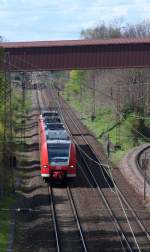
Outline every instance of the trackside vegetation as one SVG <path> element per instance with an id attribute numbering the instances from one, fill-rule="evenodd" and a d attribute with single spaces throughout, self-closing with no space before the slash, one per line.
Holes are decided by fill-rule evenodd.
<path id="1" fill-rule="evenodd" d="M 149 127 L 150 123 L 150 117 L 145 118 L 136 113 L 132 111 L 127 111 L 121 112 L 121 117 L 120 121 L 118 125 L 114 107 L 107 104 L 100 105 L 96 104 L 95 113 L 96 117 L 93 121 L 91 117 L 92 113 L 92 96 L 89 92 L 84 90 L 84 94 L 81 101 L 79 96 L 74 91 L 74 87 L 71 92 L 71 86 L 69 89 L 69 100 L 68 97 L 68 90 L 64 89 L 63 96 L 76 111 L 79 112 L 81 119 L 86 126 L 94 133 L 97 138 L 103 145 L 106 152 L 107 152 L 108 137 L 109 135 L 110 149 L 110 159 L 117 164 L 121 159 L 126 152 L 131 148 L 143 143 L 149 140 L 150 134 L 149 135 L 150 129 Z M 119 144 L 119 148 L 116 148 L 116 144 L 118 140 L 117 137 L 117 131 L 119 126 L 120 135 Z"/>
<path id="2" fill-rule="evenodd" d="M 68 76 L 65 87 L 62 87 L 64 97 L 76 111 L 78 111 L 82 120 L 87 126 L 96 136 L 98 140 L 102 143 L 107 153 L 108 150 L 108 144 L 109 142 L 110 157 L 116 164 L 129 149 L 142 143 L 150 141 L 150 74 L 149 69 L 144 69 L 112 69 L 79 70 L 75 70 L 68 72 Z M 133 38 L 150 37 L 150 20 L 145 20 L 136 24 L 126 24 L 121 20 L 115 20 L 108 24 L 104 22 L 99 23 L 96 27 L 89 28 L 81 31 L 81 39 L 97 39 L 120 38 Z"/>
<path id="3" fill-rule="evenodd" d="M 15 195 L 10 194 L 4 198 L 1 202 L 0 200 L 0 210 L 1 208 L 0 215 L 0 251 L 2 252 L 6 252 L 8 241 L 8 236 L 10 221 L 11 215 L 10 211 L 3 211 L 3 209 L 7 209 L 11 208 L 16 198 Z"/>
<path id="4" fill-rule="evenodd" d="M 28 102 L 24 102 L 24 96 L 22 86 L 16 85 L 11 81 L 11 73 L 6 72 L 4 73 L 0 73 L 0 251 L 5 252 L 7 248 L 8 242 L 8 235 L 11 216 L 11 212 L 9 210 L 15 202 L 17 197 L 15 192 L 16 174 L 17 155 L 23 150 L 24 143 L 23 134 L 25 119 L 25 115 L 27 114 L 30 107 L 30 100 L 29 95 L 26 91 L 26 97 Z M 3 53 L 1 50 L 0 55 L 0 59 L 3 60 Z"/>
<path id="5" fill-rule="evenodd" d="M 0 150 L 1 148 L 0 157 L 0 164 L 1 162 L 0 169 L 0 251 L 5 252 L 7 248 L 8 242 L 8 235 L 10 223 L 11 215 L 11 211 L 3 211 L 3 209 L 10 209 L 13 205 L 18 197 L 15 191 L 16 176 L 16 172 L 13 162 L 10 166 L 10 161 L 9 156 L 16 157 L 17 163 L 18 163 L 19 152 L 20 154 L 23 149 L 24 144 L 23 133 L 22 115 L 26 114 L 30 107 L 30 100 L 29 95 L 27 95 L 29 102 L 23 105 L 22 102 L 22 92 L 20 88 L 12 87 L 11 107 L 12 115 L 11 119 L 12 129 L 12 136 L 9 135 L 9 128 L 5 124 L 5 111 L 4 106 L 6 105 L 1 103 L 0 110 L 1 115 L 0 130 Z M 1 83 L 3 82 L 5 84 L 4 76 L 1 76 Z M 6 137 L 4 140 L 4 129 L 6 127 Z M 0 96 L 4 99 L 2 92 L 0 92 Z M 8 150 L 9 155 L 6 154 Z M 9 114 L 9 108 L 7 112 Z"/>
<path id="6" fill-rule="evenodd" d="M 11 103 L 8 97 L 8 95 L 6 96 L 5 92 L 7 91 L 8 81 L 4 81 L 4 76 L 1 76 L 0 81 L 0 85 L 4 87 L 4 92 L 1 88 L 0 91 L 0 95 L 1 99 L 0 108 L 1 119 L 0 124 L 0 160 L 1 164 L 0 169 L 0 196 L 2 199 L 4 195 L 10 192 L 14 192 L 14 157 L 16 157 L 16 151 L 20 150 L 22 149 L 21 145 L 23 144 L 22 137 L 23 124 L 24 120 L 23 116 L 28 110 L 29 104 L 22 104 L 22 93 L 21 89 L 12 86 L 11 89 Z"/>

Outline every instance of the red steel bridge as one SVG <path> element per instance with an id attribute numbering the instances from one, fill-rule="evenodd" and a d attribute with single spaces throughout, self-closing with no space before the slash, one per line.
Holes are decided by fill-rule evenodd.
<path id="1" fill-rule="evenodd" d="M 100 39 L 92 40 L 77 40 L 55 41 L 47 41 L 25 42 L 8 42 L 0 43 L 0 47 L 4 48 L 4 57 L 0 65 L 0 69 L 1 71 L 9 69 L 9 71 L 29 71 L 52 70 L 68 70 L 75 69 L 118 68 L 150 68 L 150 38 L 136 39 L 132 39 L 122 38 L 120 39 L 116 39 L 98 40 Z"/>

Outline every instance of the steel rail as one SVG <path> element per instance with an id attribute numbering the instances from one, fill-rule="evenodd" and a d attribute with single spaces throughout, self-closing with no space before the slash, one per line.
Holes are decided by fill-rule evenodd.
<path id="1" fill-rule="evenodd" d="M 123 242 L 125 242 L 129 250 L 130 251 L 132 252 L 133 251 L 131 246 L 126 237 L 119 222 L 115 216 L 113 211 L 109 205 L 109 204 L 104 194 L 100 188 L 95 178 L 88 165 L 86 161 L 83 157 L 82 155 L 83 161 L 85 164 L 87 169 L 93 180 L 95 186 L 99 195 L 102 199 L 104 203 L 104 204 L 106 207 L 106 209 L 109 213 L 111 220 L 114 224 L 116 230 L 118 234 L 122 240 L 121 243 L 123 247 L 124 250 L 124 248 Z M 89 179 L 84 172 L 84 177 L 85 177 L 88 183 L 89 183 Z M 82 165 L 78 164 L 79 167 L 83 174 L 83 170 Z M 81 155 L 83 154 L 81 153 L 80 153 Z"/>
<path id="2" fill-rule="evenodd" d="M 145 235 L 150 242 L 150 235 L 143 223 L 142 223 L 140 219 L 137 215 L 135 211 L 126 199 L 125 197 L 118 187 L 114 181 L 113 179 L 113 182 L 116 188 L 118 193 L 119 193 L 119 195 L 124 202 L 125 204 L 129 209 L 132 215 L 135 218 L 136 222 Z M 97 156 L 93 148 L 89 142 L 87 140 L 82 134 L 77 123 L 75 123 L 73 119 L 68 112 L 69 111 L 65 112 L 69 115 L 69 117 L 76 127 L 81 134 L 81 136 L 86 143 L 90 148 L 93 153 L 99 162 L 101 162 L 99 158 Z M 112 179 L 107 169 L 102 165 L 101 165 L 106 172 L 110 179 L 112 180 Z M 139 248 L 138 244 L 137 245 Z M 59 102 L 60 104 L 60 101 Z M 140 248 L 139 249 L 140 251 Z"/>
<path id="3" fill-rule="evenodd" d="M 132 214 L 136 220 L 142 230 L 146 235 L 147 238 L 150 239 L 149 233 L 147 231 L 145 227 L 142 223 L 141 221 L 135 212 L 125 198 L 125 197 L 119 189 L 115 183 L 116 189 L 117 187 L 118 192 L 120 195 L 122 199 L 126 205 L 130 210 Z M 81 136 L 88 145 L 92 151 L 93 153 L 96 157 L 99 162 L 100 162 L 100 160 L 97 156 L 92 146 L 91 145 L 83 135 L 81 134 L 82 135 Z M 71 116 L 69 114 L 68 112 L 68 114 L 69 116 L 76 127 L 80 133 L 81 133 L 79 127 L 78 126 L 73 120 Z M 112 179 L 110 175 L 105 167 L 103 167 L 107 173 L 110 178 L 111 179 Z M 60 105 L 58 106 L 59 108 L 60 110 Z M 63 120 L 64 122 L 66 121 L 64 120 Z M 130 246 L 131 245 L 127 246 L 130 247 Z M 62 112 L 61 113 L 62 115 Z M 83 157 L 83 154 L 82 155 Z"/>
<path id="4" fill-rule="evenodd" d="M 115 182 L 114 180 L 113 183 L 114 183 L 117 190 L 120 196 L 124 202 L 126 206 L 130 209 L 130 211 L 136 220 L 136 221 L 141 229 L 145 234 L 145 235 L 150 242 L 150 235 L 143 223 L 142 223 L 140 219 L 137 215 L 135 211 L 131 205 L 126 199 L 122 192 L 121 192 L 119 188 Z M 90 148 L 92 152 L 95 156 L 96 158 L 99 162 L 100 166 L 102 166 L 105 171 L 111 180 L 112 180 L 112 179 L 109 172 L 108 171 L 105 166 L 101 165 L 101 162 L 99 158 L 96 154 L 93 148 L 87 139 L 81 134 L 81 136 L 86 143 Z M 70 116 L 68 112 L 66 112 L 69 116 L 69 117 L 72 121 L 80 133 L 81 133 L 78 125 L 76 125 L 71 116 Z"/>
<path id="5" fill-rule="evenodd" d="M 79 218 L 78 213 L 73 196 L 71 190 L 69 186 L 66 187 L 68 188 L 66 188 L 69 201 L 69 202 L 71 206 L 72 212 L 77 225 L 78 230 L 80 235 L 83 248 L 84 252 L 88 252 L 88 251 L 84 235 Z M 52 196 L 50 197 L 52 212 L 53 222 L 54 224 L 55 234 L 57 246 L 57 251 L 59 252 L 63 249 L 61 249 L 61 244 L 60 240 L 58 224 L 57 220 L 57 216 L 54 202 L 54 198 L 52 188 L 50 185 L 49 190 L 49 194 Z"/>
<path id="6" fill-rule="evenodd" d="M 48 188 L 48 193 L 50 205 L 51 210 L 52 214 L 52 219 L 55 236 L 55 237 L 57 252 L 60 252 L 61 251 L 60 246 L 58 231 L 57 221 L 55 209 L 53 199 L 52 189 L 49 185 Z M 40 103 L 38 90 L 36 88 L 36 94 L 37 98 L 38 108 L 39 112 L 41 112 L 41 108 Z"/>
<path id="7" fill-rule="evenodd" d="M 109 204 L 104 194 L 100 188 L 97 181 L 95 177 L 91 171 L 88 165 L 83 156 L 83 154 L 78 147 L 77 145 L 78 151 L 79 149 L 80 154 L 82 157 L 83 161 L 85 164 L 88 171 L 92 178 L 97 190 L 99 195 L 102 199 L 109 213 L 112 220 L 117 228 L 117 231 L 120 237 L 122 238 L 123 242 L 125 242 L 130 252 L 132 252 L 133 251 L 131 246 L 122 229 L 122 228 L 114 214 L 113 211 L 109 205 Z M 69 131 L 69 128 L 68 129 Z M 71 132 L 70 133 L 71 135 Z M 81 166 L 80 167 L 81 169 Z"/>
<path id="8" fill-rule="evenodd" d="M 76 221 L 78 229 L 81 239 L 84 251 L 86 252 L 88 251 L 85 239 L 82 228 L 79 218 L 77 210 L 74 199 L 73 198 L 71 190 L 69 186 L 67 186 L 67 192 L 70 203 L 74 217 Z M 45 103 L 46 105 L 45 97 L 43 96 Z"/>
<path id="9" fill-rule="evenodd" d="M 84 252 L 88 252 L 88 251 L 85 239 L 82 228 L 79 218 L 77 210 L 70 187 L 67 186 L 67 192 L 69 200 L 73 214 L 74 218 L 76 221 L 76 222 L 81 239 L 82 244 Z M 60 240 L 58 231 L 58 227 L 56 213 L 54 202 L 53 194 L 52 191 L 52 187 L 49 187 L 49 188 L 51 195 L 51 202 L 52 214 L 54 227 L 56 240 L 57 247 L 57 251 L 59 252 L 61 251 Z M 43 101 L 44 99 L 45 106 L 46 104 L 45 96 L 44 96 L 41 91 L 41 96 Z"/>
<path id="10" fill-rule="evenodd" d="M 86 252 L 88 251 L 84 235 L 81 224 L 79 218 L 77 210 L 74 199 L 73 198 L 73 197 L 70 187 L 67 186 L 67 191 L 70 202 L 74 216 L 77 224 L 80 235 L 82 242 L 83 247 L 85 252 Z"/>
<path id="11" fill-rule="evenodd" d="M 150 237 L 149 233 L 146 228 L 141 221 L 132 207 L 126 199 L 122 192 L 121 192 L 119 188 L 115 182 L 116 181 L 114 181 L 116 188 L 117 189 L 120 196 L 126 205 L 130 210 L 130 211 L 136 220 L 138 224 L 142 230 L 145 234 L 149 241 L 150 241 Z M 82 137 L 84 140 L 90 147 L 93 153 L 99 162 L 101 162 L 99 158 L 97 156 L 93 148 L 90 143 L 89 143 L 86 139 L 82 134 Z M 110 179 L 112 179 L 108 171 L 105 167 L 106 166 L 100 165 L 103 167 Z M 70 119 L 72 119 L 71 116 Z M 78 128 L 79 130 L 79 127 Z"/>
<path id="12" fill-rule="evenodd" d="M 110 216 L 114 223 L 117 228 L 117 231 L 121 239 L 122 239 L 121 244 L 123 245 L 122 241 L 123 242 L 125 242 L 127 246 L 128 250 L 128 251 L 133 252 L 132 248 L 125 235 L 120 224 L 119 223 L 112 210 L 110 207 L 108 202 L 102 191 L 99 186 L 96 179 L 95 178 L 90 169 L 86 161 L 86 166 L 93 180 L 94 184 L 95 184 L 98 191 L 99 195 L 103 200 L 104 203 L 106 207 L 109 212 Z M 71 135 L 72 135 L 70 130 L 66 123 L 66 122 L 62 114 L 61 107 L 59 101 L 58 102 L 58 108 L 65 124 L 70 134 Z M 80 148 L 79 151 L 83 158 L 83 154 L 80 152 Z M 72 122 L 74 120 L 69 116 L 71 118 Z M 55 101 L 57 100 L 56 98 Z M 78 146 L 77 147 L 78 149 Z"/>
<path id="13" fill-rule="evenodd" d="M 54 203 L 54 200 L 52 188 L 51 186 L 48 186 L 49 198 L 51 209 L 52 213 L 52 217 L 54 229 L 56 242 L 57 252 L 60 252 L 61 250 L 60 241 L 58 229 L 57 217 L 56 216 L 56 211 Z"/>

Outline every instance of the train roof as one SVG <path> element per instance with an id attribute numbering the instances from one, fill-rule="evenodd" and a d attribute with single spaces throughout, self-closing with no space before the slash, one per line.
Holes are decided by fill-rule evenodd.
<path id="1" fill-rule="evenodd" d="M 41 113 L 41 117 L 43 117 L 43 119 L 45 127 L 46 139 L 47 143 L 52 143 L 52 141 L 56 143 L 67 143 L 66 141 L 69 141 L 68 143 L 70 143 L 71 139 L 70 141 L 70 136 L 66 129 L 65 129 L 64 125 L 61 121 L 61 120 L 58 115 L 58 112 L 55 110 L 43 110 Z"/>

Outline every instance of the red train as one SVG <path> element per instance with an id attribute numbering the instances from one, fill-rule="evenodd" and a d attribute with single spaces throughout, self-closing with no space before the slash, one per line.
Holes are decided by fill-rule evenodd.
<path id="1" fill-rule="evenodd" d="M 76 168 L 77 164 L 76 155 L 76 149 L 75 145 L 68 134 L 61 121 L 57 111 L 43 111 L 40 116 L 39 121 L 39 142 L 40 152 L 41 172 L 41 176 L 47 181 L 52 178 L 57 180 L 61 180 L 65 178 L 72 178 L 76 177 Z"/>

